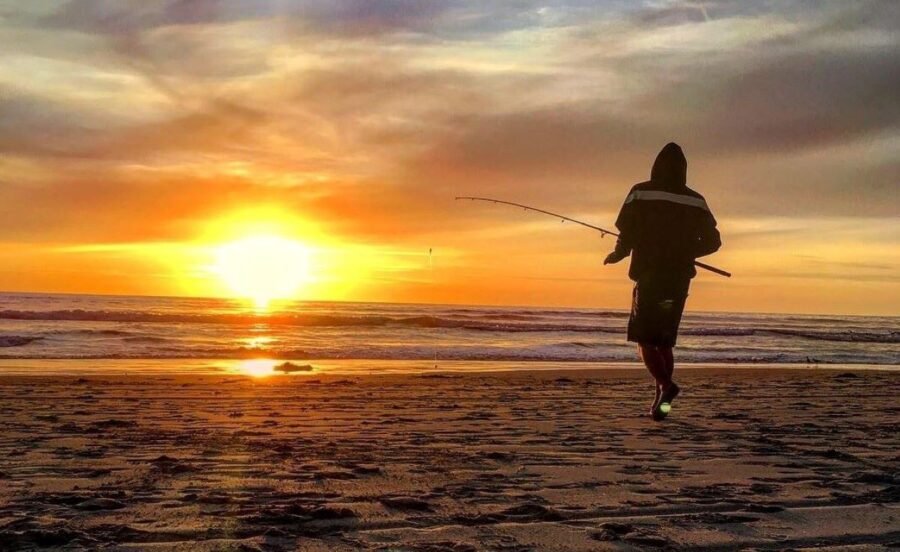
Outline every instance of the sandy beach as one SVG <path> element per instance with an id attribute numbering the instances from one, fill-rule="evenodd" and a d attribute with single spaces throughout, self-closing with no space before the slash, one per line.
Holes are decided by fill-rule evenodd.
<path id="1" fill-rule="evenodd" d="M 698 549 L 706 550 L 877 549 L 900 546 L 900 435 L 897 431 L 899 377 L 894 371 L 727 368 L 682 370 L 683 394 L 667 422 L 654 424 L 645 414 L 651 388 L 646 375 L 638 370 L 606 370 L 367 376 L 309 375 L 260 378 L 204 375 L 0 377 L 3 428 L 0 434 L 0 550 L 51 548 L 70 550 L 352 550 L 468 551 Z"/>

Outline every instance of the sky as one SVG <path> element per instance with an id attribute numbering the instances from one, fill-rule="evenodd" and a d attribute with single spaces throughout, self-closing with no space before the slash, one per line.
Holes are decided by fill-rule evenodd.
<path id="1" fill-rule="evenodd" d="M 291 241 L 304 259 L 271 272 L 298 274 L 293 294 L 302 299 L 570 306 L 627 308 L 631 297 L 626 264 L 601 265 L 614 243 L 592 231 L 514 209 L 453 201 L 457 195 L 489 196 L 525 203 L 610 226 L 631 185 L 647 179 L 655 155 L 667 141 L 678 141 L 688 157 L 688 184 L 704 195 L 717 218 L 725 246 L 705 261 L 735 273 L 731 280 L 703 272 L 694 281 L 688 308 L 701 310 L 900 315 L 900 3 L 893 1 L 675 1 L 249 0 L 0 1 L 0 290 L 165 295 L 231 295 L 239 288 L 222 271 L 257 262 L 232 254 L 256 235 Z M 252 285 L 274 288 L 285 282 L 266 282 L 258 269 Z"/>

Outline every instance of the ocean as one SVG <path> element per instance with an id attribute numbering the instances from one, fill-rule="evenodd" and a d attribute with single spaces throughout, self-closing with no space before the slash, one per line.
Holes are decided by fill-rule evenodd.
<path id="1" fill-rule="evenodd" d="M 622 310 L 330 302 L 296 302 L 279 304 L 271 312 L 258 312 L 239 301 L 211 299 L 14 293 L 0 294 L 0 359 L 243 359 L 427 361 L 436 364 L 449 361 L 562 362 L 636 362 L 635 347 L 624 339 L 628 313 Z M 730 364 L 857 364 L 889 366 L 900 365 L 900 317 L 831 316 L 686 312 L 677 349 L 678 362 Z"/>

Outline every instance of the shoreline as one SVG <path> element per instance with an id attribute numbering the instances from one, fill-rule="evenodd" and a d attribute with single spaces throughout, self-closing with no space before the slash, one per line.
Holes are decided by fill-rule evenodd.
<path id="1" fill-rule="evenodd" d="M 645 370 L 640 361 L 619 362 L 563 361 L 515 361 L 497 360 L 483 361 L 451 360 L 445 361 L 358 359 L 274 359 L 261 357 L 249 359 L 192 359 L 178 358 L 156 359 L 0 359 L 0 378 L 8 376 L 167 375 L 242 375 L 252 377 L 316 376 L 339 375 L 348 376 L 411 375 L 446 373 L 543 372 L 592 372 Z M 777 363 L 712 363 L 676 363 L 676 370 L 767 370 L 828 372 L 845 371 L 900 372 L 900 364 L 864 364 L 842 363 L 827 364 Z M 273 368 L 285 363 L 300 369 L 290 373 L 279 372 Z"/>

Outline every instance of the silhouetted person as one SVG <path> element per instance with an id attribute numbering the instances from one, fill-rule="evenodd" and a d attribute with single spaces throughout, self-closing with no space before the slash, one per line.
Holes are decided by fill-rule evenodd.
<path id="1" fill-rule="evenodd" d="M 606 257 L 604 264 L 617 263 L 632 254 L 629 276 L 635 283 L 627 339 L 638 343 L 642 360 L 656 381 L 656 396 L 651 409 L 652 418 L 659 421 L 665 417 L 681 388 L 672 380 L 674 368 L 673 350 L 691 279 L 696 275 L 694 259 L 718 251 L 721 243 L 715 220 L 702 195 L 686 186 L 687 162 L 681 149 L 676 143 L 669 143 L 659 153 L 652 167 L 650 180 L 634 186 L 626 198 L 616 222 L 620 234 L 614 251 Z"/>

